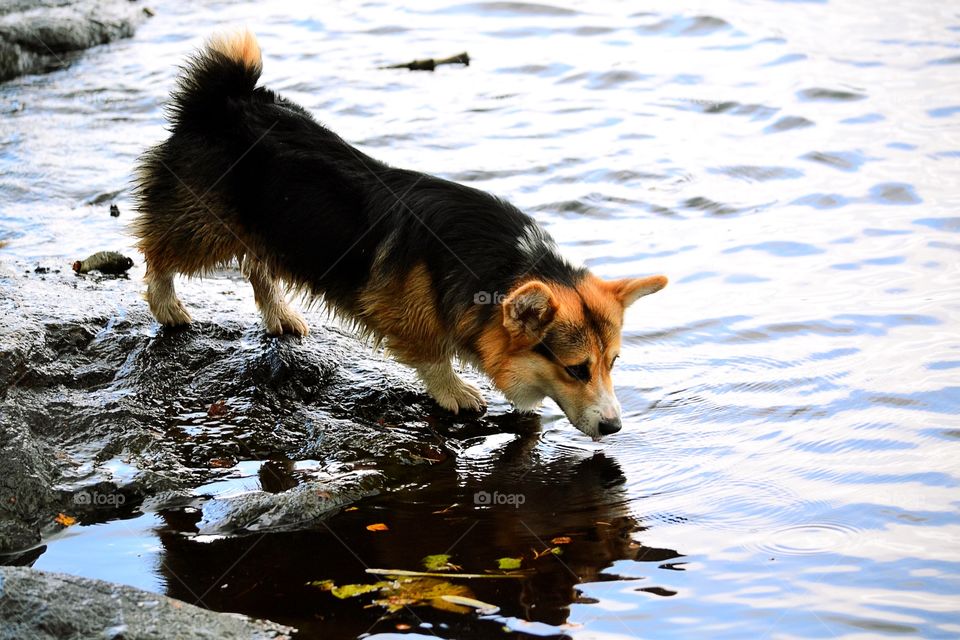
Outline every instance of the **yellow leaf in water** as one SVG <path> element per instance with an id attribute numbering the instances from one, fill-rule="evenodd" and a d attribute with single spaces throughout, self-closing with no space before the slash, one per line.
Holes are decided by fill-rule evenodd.
<path id="1" fill-rule="evenodd" d="M 307 586 L 315 587 L 325 591 L 330 591 L 336 586 L 333 580 L 327 580 L 306 582 Z"/>
<path id="2" fill-rule="evenodd" d="M 522 558 L 518 558 L 504 557 L 497 560 L 498 564 L 498 568 L 502 570 L 509 570 L 520 569 L 522 562 Z"/>
<path id="3" fill-rule="evenodd" d="M 570 537 L 566 536 L 559 536 L 555 537 L 551 540 L 551 544 L 557 545 L 568 544 L 572 541 Z"/>
<path id="4" fill-rule="evenodd" d="M 468 586 L 434 578 L 416 577 L 365 584 L 351 584 L 338 586 L 331 580 L 313 581 L 306 584 L 329 592 L 340 600 L 370 593 L 378 593 L 372 605 L 382 606 L 390 612 L 395 612 L 410 606 L 428 605 L 441 610 L 458 613 L 469 613 L 472 607 L 482 612 L 491 611 L 497 608 L 472 598 L 473 594 Z"/>
<path id="5" fill-rule="evenodd" d="M 378 591 L 392 584 L 388 582 L 378 582 L 373 584 L 351 584 L 333 587 L 330 591 L 333 595 L 339 599 L 345 599 L 372 592 Z"/>
<path id="6" fill-rule="evenodd" d="M 381 531 L 385 531 L 389 530 L 388 526 L 383 523 L 377 523 L 371 524 L 366 526 L 366 530 L 374 532 Z"/>
<path id="7" fill-rule="evenodd" d="M 380 598 L 376 599 L 374 603 L 383 606 L 390 612 L 396 612 L 407 606 L 429 605 L 437 609 L 461 614 L 470 612 L 470 608 L 457 603 L 446 600 L 444 596 L 457 596 L 470 599 L 474 596 L 467 586 L 433 578 L 413 578 L 397 581 L 382 589 Z"/>
<path id="8" fill-rule="evenodd" d="M 54 519 L 56 523 L 66 527 L 72 526 L 77 522 L 76 518 L 66 515 L 63 513 L 59 513 Z"/>
<path id="9" fill-rule="evenodd" d="M 454 567 L 449 562 L 451 556 L 447 554 L 437 554 L 433 555 L 429 555 L 423 558 L 422 561 L 423 566 L 429 571 L 444 571 L 452 569 Z"/>

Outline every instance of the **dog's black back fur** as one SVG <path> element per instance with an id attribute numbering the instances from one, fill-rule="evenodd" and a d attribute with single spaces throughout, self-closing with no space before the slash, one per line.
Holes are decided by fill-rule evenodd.
<path id="1" fill-rule="evenodd" d="M 550 239 L 531 218 L 510 204 L 479 190 L 415 171 L 394 168 L 367 156 L 315 120 L 306 110 L 264 88 L 255 88 L 260 72 L 209 48 L 196 56 L 184 72 L 170 108 L 172 135 L 144 157 L 142 171 L 152 177 L 140 187 L 143 208 L 169 207 L 187 188 L 197 197 L 229 208 L 243 227 L 273 253 L 300 285 L 345 311 L 355 312 L 356 296 L 377 268 L 403 273 L 424 262 L 435 285 L 437 310 L 449 329 L 479 292 L 505 295 L 523 278 L 532 277 L 574 286 L 586 272 L 572 266 L 557 254 Z M 486 305 L 476 318 L 476 330 L 489 319 L 496 305 Z"/>

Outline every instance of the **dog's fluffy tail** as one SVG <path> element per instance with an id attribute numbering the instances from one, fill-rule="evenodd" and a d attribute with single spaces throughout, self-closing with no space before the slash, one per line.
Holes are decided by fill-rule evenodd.
<path id="1" fill-rule="evenodd" d="M 260 48 L 255 36 L 248 28 L 230 33 L 217 35 L 210 38 L 202 49 L 189 59 L 183 70 L 169 106 L 169 116 L 174 125 L 192 123 L 215 124 L 222 121 L 229 98 L 240 98 L 250 95 L 254 90 L 262 70 L 262 60 Z"/>

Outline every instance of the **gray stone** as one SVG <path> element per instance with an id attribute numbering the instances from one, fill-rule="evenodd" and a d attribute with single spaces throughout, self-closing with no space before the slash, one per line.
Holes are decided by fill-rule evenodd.
<path id="1" fill-rule="evenodd" d="M 133 35 L 135 29 L 146 16 L 144 8 L 140 4 L 127 0 L 7 0 L 0 4 L 0 82 L 20 75 L 45 71 L 67 65 L 69 53 Z"/>
<path id="2" fill-rule="evenodd" d="M 125 586 L 102 581 L 20 567 L 0 567 L 0 640 L 84 638 L 108 640 L 157 640 L 171 638 L 190 640 L 260 640 L 289 638 L 295 629 L 268 621 L 256 620 L 239 614 L 215 612 L 160 595 Z"/>
<path id="3" fill-rule="evenodd" d="M 198 526 L 200 535 L 220 535 L 247 532 L 271 532 L 300 529 L 311 526 L 321 519 L 362 498 L 375 495 L 382 484 L 382 478 L 379 473 L 371 471 L 361 471 L 324 481 L 308 482 L 279 493 L 270 493 L 263 491 L 251 492 L 205 502 L 202 507 L 202 518 Z"/>

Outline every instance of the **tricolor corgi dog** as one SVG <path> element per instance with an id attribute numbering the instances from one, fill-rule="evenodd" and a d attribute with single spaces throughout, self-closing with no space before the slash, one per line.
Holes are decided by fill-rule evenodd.
<path id="1" fill-rule="evenodd" d="M 396 168 L 371 158 L 316 121 L 304 108 L 257 84 L 262 68 L 261 52 L 253 33 L 244 31 L 211 39 L 187 64 L 172 95 L 170 138 L 144 153 L 138 165 L 136 194 L 138 215 L 133 227 L 146 262 L 147 301 L 156 320 L 167 326 L 185 325 L 192 319 L 174 291 L 174 275 L 197 276 L 238 259 L 251 284 L 267 333 L 303 336 L 309 331 L 304 319 L 287 304 L 285 293 L 299 293 L 316 300 L 386 346 L 395 359 L 414 368 L 435 402 L 453 412 L 486 410 L 483 395 L 454 372 L 453 358 L 482 370 L 519 410 L 532 411 L 547 397 L 554 399 L 575 427 L 595 439 L 621 430 L 620 410 L 610 374 L 619 352 L 624 310 L 639 298 L 666 286 L 663 275 L 606 281 L 562 259 L 552 238 L 530 217 L 489 193 L 415 171 Z"/>

